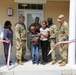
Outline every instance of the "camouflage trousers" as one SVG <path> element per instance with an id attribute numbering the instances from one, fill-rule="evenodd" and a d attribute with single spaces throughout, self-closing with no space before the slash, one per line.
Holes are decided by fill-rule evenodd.
<path id="1" fill-rule="evenodd" d="M 18 41 L 16 41 L 16 55 L 17 59 L 18 59 L 22 60 L 20 59 L 25 58 L 26 50 L 26 41 L 22 41 L 22 46 L 20 46 L 20 42 Z"/>
<path id="2" fill-rule="evenodd" d="M 68 55 L 68 44 L 63 44 L 59 45 L 59 52 L 62 58 L 63 59 L 67 59 Z"/>
<path id="3" fill-rule="evenodd" d="M 50 40 L 50 44 L 51 50 L 53 47 L 56 43 L 56 39 L 52 39 Z M 55 57 L 56 53 L 55 55 L 55 49 L 54 49 L 51 54 L 52 58 L 52 59 L 56 59 L 56 55 Z"/>

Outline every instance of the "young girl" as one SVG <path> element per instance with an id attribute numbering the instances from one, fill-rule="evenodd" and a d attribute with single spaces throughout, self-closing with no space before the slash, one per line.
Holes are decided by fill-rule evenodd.
<path id="1" fill-rule="evenodd" d="M 46 64 L 47 62 L 47 56 L 48 44 L 49 31 L 49 28 L 47 26 L 47 22 L 45 21 L 42 22 L 42 27 L 40 29 L 40 33 L 38 34 L 40 37 L 41 43 L 42 55 L 42 60 L 41 64 Z"/>
<path id="2" fill-rule="evenodd" d="M 30 26 L 30 28 L 29 28 L 31 33 L 30 36 L 31 47 L 32 59 L 32 63 L 35 64 L 35 63 L 39 64 L 39 45 L 38 41 L 39 41 L 38 35 L 36 31 L 35 26 Z"/>

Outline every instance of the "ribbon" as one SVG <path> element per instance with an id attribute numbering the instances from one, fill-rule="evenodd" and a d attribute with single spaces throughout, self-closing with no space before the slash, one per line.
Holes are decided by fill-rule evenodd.
<path id="1" fill-rule="evenodd" d="M 52 52 L 57 45 L 62 44 L 66 44 L 76 42 L 76 40 L 71 40 L 67 41 L 61 41 L 54 45 L 52 49 L 49 51 L 48 55 Z"/>
<path id="2" fill-rule="evenodd" d="M 10 64 L 9 66 L 10 61 L 10 57 L 11 49 L 11 42 L 10 44 L 5 40 L 0 39 L 0 42 L 4 42 L 8 44 L 9 44 L 8 53 L 7 64 L 8 70 L 9 68 Z"/>
<path id="3" fill-rule="evenodd" d="M 11 49 L 11 43 L 10 43 L 8 51 L 8 55 L 7 66 L 9 70 L 10 68 L 9 69 L 10 64 L 9 66 L 10 63 L 10 59 Z"/>
<path id="4" fill-rule="evenodd" d="M 0 39 L 0 42 L 4 42 L 9 43 L 7 41 Z"/>

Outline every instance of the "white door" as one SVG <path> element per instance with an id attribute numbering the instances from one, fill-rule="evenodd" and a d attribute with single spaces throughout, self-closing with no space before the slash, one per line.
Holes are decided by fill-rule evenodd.
<path id="1" fill-rule="evenodd" d="M 41 24 L 43 20 L 43 11 L 39 11 L 33 10 L 35 11 L 28 11 L 26 12 L 25 10 L 25 16 L 26 20 L 25 23 L 26 21 L 25 25 L 26 23 L 27 33 L 27 48 L 29 49 L 30 48 L 30 44 L 29 35 L 30 35 L 29 28 L 30 25 L 35 22 L 35 17 L 39 17 L 40 18 L 39 23 Z"/>

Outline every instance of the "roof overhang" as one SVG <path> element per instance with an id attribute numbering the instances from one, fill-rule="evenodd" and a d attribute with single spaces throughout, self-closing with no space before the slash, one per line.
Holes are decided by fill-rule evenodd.
<path id="1" fill-rule="evenodd" d="M 31 4 L 29 3 L 33 4 L 31 3 L 35 4 L 33 3 L 38 4 L 42 4 L 46 3 L 47 0 L 14 0 L 14 2 L 19 3 L 26 3 Z"/>

